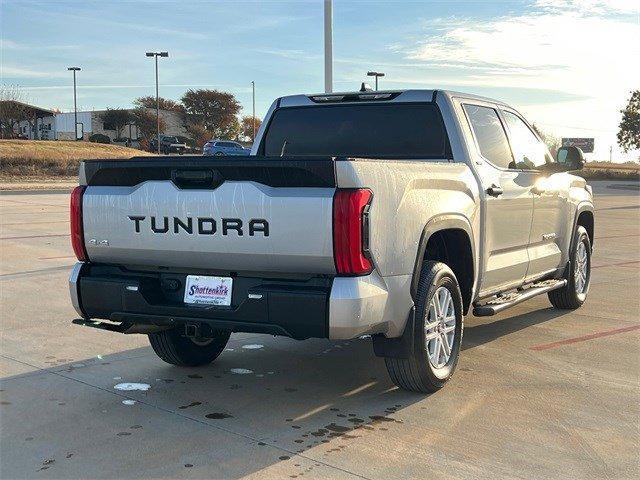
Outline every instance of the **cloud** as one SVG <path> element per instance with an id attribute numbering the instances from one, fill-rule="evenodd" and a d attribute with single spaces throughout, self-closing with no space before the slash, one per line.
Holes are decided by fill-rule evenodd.
<path id="1" fill-rule="evenodd" d="M 560 2 L 553 0 L 543 0 L 530 11 L 517 15 L 507 15 L 488 21 L 480 21 L 476 18 L 461 18 L 439 19 L 433 23 L 434 33 L 409 48 L 394 46 L 393 50 L 402 50 L 407 58 L 428 65 L 443 66 L 469 72 L 464 79 L 476 85 L 512 86 L 558 89 L 590 96 L 603 87 L 627 90 L 638 83 L 639 74 L 636 62 L 640 55 L 640 23 L 604 13 L 604 1 Z M 626 2 L 616 2 L 615 12 L 625 11 Z"/>
<path id="2" fill-rule="evenodd" d="M 28 79 L 39 78 L 64 78 L 66 72 L 57 72 L 30 69 L 26 68 L 7 65 L 3 63 L 0 67 L 0 77 L 3 81 L 6 78 Z"/>
<path id="3" fill-rule="evenodd" d="M 253 52 L 276 56 L 281 58 L 297 60 L 317 60 L 322 55 L 310 53 L 306 51 L 298 49 L 284 49 L 275 48 L 271 49 L 257 49 Z"/>

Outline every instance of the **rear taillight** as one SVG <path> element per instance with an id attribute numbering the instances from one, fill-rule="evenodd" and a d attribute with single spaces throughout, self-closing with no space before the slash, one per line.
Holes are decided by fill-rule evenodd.
<path id="1" fill-rule="evenodd" d="M 71 194 L 70 205 L 70 217 L 71 239 L 72 247 L 76 256 L 79 261 L 88 261 L 88 256 L 85 247 L 84 240 L 82 206 L 82 199 L 85 188 L 84 186 L 79 186 L 74 188 Z"/>
<path id="2" fill-rule="evenodd" d="M 369 236 L 368 211 L 372 196 L 372 192 L 368 189 L 338 189 L 334 195 L 333 204 L 333 236 L 334 258 L 337 273 L 344 275 L 363 275 L 372 272 L 372 265 L 369 255 Z"/>

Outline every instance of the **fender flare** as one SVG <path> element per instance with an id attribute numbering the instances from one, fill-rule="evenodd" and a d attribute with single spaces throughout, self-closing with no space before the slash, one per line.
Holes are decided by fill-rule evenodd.
<path id="1" fill-rule="evenodd" d="M 591 202 L 587 201 L 583 201 L 578 204 L 576 209 L 574 218 L 573 223 L 573 227 L 569 245 L 572 245 L 577 229 L 578 223 L 578 219 L 581 214 L 587 211 L 591 213 L 594 218 L 594 235 L 595 233 L 595 221 L 594 206 Z M 595 238 L 590 238 L 591 245 L 591 249 L 593 249 L 595 242 Z"/>
<path id="2" fill-rule="evenodd" d="M 423 228 L 418 245 L 416 257 L 413 270 L 410 290 L 412 298 L 415 298 L 418 283 L 425 253 L 427 244 L 432 235 L 442 230 L 453 229 L 463 230 L 468 235 L 471 247 L 472 262 L 474 270 L 471 297 L 473 299 L 477 280 L 476 255 L 473 231 L 470 221 L 464 215 L 457 213 L 444 213 L 432 217 Z"/>

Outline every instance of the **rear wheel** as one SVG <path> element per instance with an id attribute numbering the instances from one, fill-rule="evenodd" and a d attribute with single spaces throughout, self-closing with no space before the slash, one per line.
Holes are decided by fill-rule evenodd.
<path id="1" fill-rule="evenodd" d="M 560 309 L 577 309 L 584 303 L 589 289 L 591 276 L 591 243 L 586 229 L 582 226 L 578 226 L 573 244 L 571 249 L 572 255 L 569 266 L 569 270 L 566 275 L 567 285 L 561 289 L 555 290 L 548 293 L 548 298 L 554 307 Z"/>
<path id="2" fill-rule="evenodd" d="M 416 310 L 413 345 L 413 352 L 409 358 L 385 358 L 387 369 L 392 381 L 401 388 L 412 391 L 430 393 L 440 389 L 452 376 L 458 361 L 463 330 L 463 310 L 461 293 L 455 275 L 445 263 L 428 261 L 423 266 L 416 294 Z"/>
<path id="3" fill-rule="evenodd" d="M 184 336 L 179 329 L 173 329 L 150 334 L 148 335 L 151 346 L 159 358 L 168 363 L 179 366 L 199 366 L 208 364 L 215 360 L 221 353 L 224 349 L 230 337 L 230 333 L 226 331 L 220 331 L 212 338 L 199 338 L 197 339 Z"/>

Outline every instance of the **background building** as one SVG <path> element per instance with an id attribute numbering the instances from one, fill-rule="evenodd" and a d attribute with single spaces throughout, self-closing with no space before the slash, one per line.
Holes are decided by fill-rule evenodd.
<path id="1" fill-rule="evenodd" d="M 13 130 L 15 134 L 23 138 L 38 140 L 74 140 L 74 112 L 57 112 L 18 102 L 23 118 L 29 118 L 15 123 Z M 116 139 L 117 133 L 115 127 L 106 123 L 102 119 L 102 114 L 107 110 L 96 110 L 92 111 L 77 111 L 77 119 L 83 133 L 83 140 L 88 140 L 93 134 L 100 134 L 108 136 L 112 142 Z M 183 124 L 183 119 L 179 113 L 167 110 L 160 110 L 160 115 L 166 127 L 162 133 L 168 135 L 188 137 L 188 134 Z M 121 136 L 134 145 L 141 135 L 137 126 L 132 123 L 127 125 L 122 129 Z M 150 113 L 155 117 L 155 109 L 149 109 Z M 131 113 L 134 109 L 128 109 Z"/>

